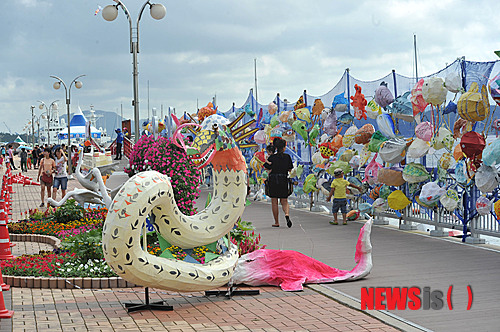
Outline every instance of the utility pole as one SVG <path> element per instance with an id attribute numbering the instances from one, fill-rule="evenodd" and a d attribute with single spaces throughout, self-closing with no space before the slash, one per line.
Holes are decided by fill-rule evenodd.
<path id="1" fill-rule="evenodd" d="M 257 86 L 257 71 L 256 62 L 256 58 L 254 58 L 254 70 L 255 86 L 255 97 L 256 103 L 258 103 Z"/>

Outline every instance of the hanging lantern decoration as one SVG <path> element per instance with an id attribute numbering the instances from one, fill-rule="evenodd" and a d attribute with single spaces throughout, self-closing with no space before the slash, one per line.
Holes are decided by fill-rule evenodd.
<path id="1" fill-rule="evenodd" d="M 463 94 L 459 99 L 457 104 L 458 112 L 461 118 L 472 122 L 481 121 L 485 119 L 489 115 L 490 107 L 489 100 L 486 88 L 487 87 L 483 85 L 481 88 L 481 92 L 479 92 L 479 87 L 477 82 L 473 82 L 470 87 L 468 91 Z"/>

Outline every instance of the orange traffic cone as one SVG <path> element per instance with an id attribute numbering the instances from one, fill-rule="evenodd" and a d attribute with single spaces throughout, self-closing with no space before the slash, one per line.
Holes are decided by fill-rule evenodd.
<path id="1" fill-rule="evenodd" d="M 2 291 L 8 291 L 10 289 L 10 285 L 6 284 L 3 279 L 3 274 L 2 276 L 1 267 L 0 270 L 0 286 Z"/>
<path id="2" fill-rule="evenodd" d="M 1 319 L 10 318 L 14 315 L 14 311 L 8 310 L 6 309 L 4 300 L 3 293 L 4 292 L 0 291 L 0 317 Z"/>
<path id="3" fill-rule="evenodd" d="M 23 186 L 27 185 L 31 185 L 40 186 L 40 183 L 34 181 L 30 179 L 24 179 Z"/>
<path id="4" fill-rule="evenodd" d="M 2 203 L 0 199 L 0 259 L 10 259 L 14 257 L 11 252 L 11 244 L 8 230 L 7 226 L 7 222 L 8 218 L 6 212 L 5 214 L 5 209 L 1 209 L 1 207 Z"/>
<path id="5" fill-rule="evenodd" d="M 7 192 L 7 194 L 4 199 L 3 205 L 4 206 L 0 205 L 0 208 L 3 214 L 4 212 L 7 220 L 7 216 L 12 215 L 11 207 L 12 208 L 10 197 Z"/>

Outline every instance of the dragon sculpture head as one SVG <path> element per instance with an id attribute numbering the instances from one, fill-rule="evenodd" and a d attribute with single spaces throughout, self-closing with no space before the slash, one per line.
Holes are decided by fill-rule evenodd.
<path id="1" fill-rule="evenodd" d="M 229 120 L 219 115 L 215 114 L 205 118 L 201 124 L 196 124 L 190 123 L 179 126 L 174 135 L 174 143 L 185 150 L 189 158 L 192 160 L 196 167 L 200 169 L 205 167 L 211 163 L 218 170 L 225 170 L 229 169 L 236 170 L 241 170 L 246 169 L 245 162 L 238 147 L 231 131 L 232 125 Z M 179 136 L 181 129 L 188 126 L 198 127 L 198 131 L 194 131 L 195 135 L 194 142 L 187 147 Z"/>

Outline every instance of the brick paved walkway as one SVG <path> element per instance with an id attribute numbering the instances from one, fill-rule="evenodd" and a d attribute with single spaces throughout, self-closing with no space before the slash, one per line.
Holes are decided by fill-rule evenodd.
<path id="1" fill-rule="evenodd" d="M 24 254 L 37 254 L 41 251 L 52 251 L 53 247 L 50 245 L 46 243 L 28 242 L 18 242 L 14 241 L 12 242 L 15 246 L 11 247 L 11 251 L 14 256 L 18 256 Z"/>
<path id="2" fill-rule="evenodd" d="M 81 290 L 13 289 L 13 297 L 15 316 L 13 323 L 14 331 L 149 331 L 232 331 L 236 330 L 257 331 L 398 331 L 356 310 L 350 309 L 308 288 L 302 292 L 284 292 L 275 287 L 260 287 L 261 294 L 257 296 L 243 297 L 238 296 L 231 299 L 204 296 L 202 293 L 170 293 L 159 290 L 150 292 L 152 300 L 163 299 L 170 305 L 174 305 L 174 311 L 146 311 L 129 314 L 122 307 L 123 302 L 137 302 L 144 298 L 143 289 Z"/>
<path id="3" fill-rule="evenodd" d="M 396 329 L 364 313 L 341 304 L 307 287 L 303 292 L 284 292 L 275 287 L 259 287 L 261 294 L 257 296 L 225 298 L 207 297 L 202 293 L 176 293 L 159 290 L 150 290 L 151 299 L 163 299 L 174 307 L 174 311 L 146 311 L 128 314 L 121 303 L 131 301 L 136 302 L 144 300 L 143 288 L 134 288 L 99 290 L 82 289 L 64 290 L 13 288 L 4 294 L 6 306 L 15 310 L 14 318 L 0 320 L 0 331 L 131 331 L 322 331 L 397 331 Z M 17 221 L 27 209 L 37 207 L 40 203 L 40 186 L 23 186 L 15 184 L 13 197 L 14 205 L 13 219 Z M 47 245 L 35 243 L 17 243 L 13 250 L 15 255 L 49 249 Z M 77 180 L 69 181 L 69 191 L 79 185 Z M 37 170 L 29 170 L 26 175 L 36 178 Z"/>
<path id="4" fill-rule="evenodd" d="M 28 185 L 24 186 L 23 185 L 14 183 L 13 188 L 14 193 L 13 196 L 14 202 L 12 219 L 15 221 L 19 220 L 25 217 L 26 213 L 30 209 L 39 208 L 41 201 L 40 191 L 41 193 L 41 187 L 39 186 Z M 83 188 L 76 179 L 68 180 L 68 192 L 76 188 Z M 34 182 L 37 180 L 38 170 L 28 170 L 28 172 L 24 172 L 21 174 L 32 178 Z M 61 191 L 58 189 L 56 201 L 62 199 Z M 13 174 L 18 174 L 21 170 L 12 170 Z M 45 205 L 47 202 L 47 194 L 45 191 Z"/>

